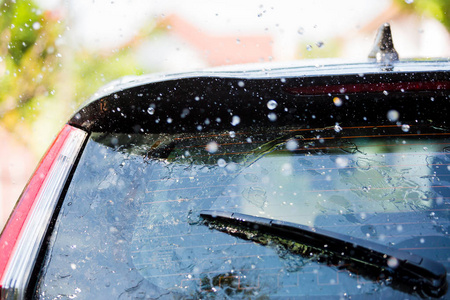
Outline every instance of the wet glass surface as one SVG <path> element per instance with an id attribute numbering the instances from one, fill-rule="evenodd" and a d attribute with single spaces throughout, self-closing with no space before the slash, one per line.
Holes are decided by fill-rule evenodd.
<path id="1" fill-rule="evenodd" d="M 313 254 L 296 255 L 273 240 L 266 246 L 213 230 L 202 224 L 199 214 L 202 209 L 220 209 L 318 227 L 406 250 L 440 262 L 449 268 L 450 141 L 448 132 L 429 128 L 392 126 L 361 128 L 331 128 L 318 129 L 280 128 L 276 130 L 203 133 L 177 135 L 151 134 L 92 134 L 65 197 L 39 277 L 36 296 L 44 299 L 65 298 L 125 299 L 176 298 L 255 298 L 308 296 L 321 298 L 359 296 L 414 298 L 424 296 L 387 279 L 381 279 L 341 265 L 320 262 Z"/>

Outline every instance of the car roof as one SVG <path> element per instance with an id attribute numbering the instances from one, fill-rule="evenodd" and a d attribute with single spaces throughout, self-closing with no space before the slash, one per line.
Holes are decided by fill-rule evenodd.
<path id="1" fill-rule="evenodd" d="M 153 83 L 191 78 L 207 77 L 228 78 L 255 79 L 276 79 L 300 77 L 318 77 L 325 76 L 356 75 L 362 76 L 368 74 L 388 74 L 418 72 L 450 71 L 450 58 L 437 58 L 439 59 L 421 60 L 401 60 L 394 63 L 388 68 L 384 65 L 379 63 L 368 61 L 363 62 L 335 59 L 317 59 L 278 63 L 262 63 L 235 65 L 176 73 L 159 73 L 136 76 L 126 76 L 113 81 L 101 87 L 83 106 L 103 97 L 109 95 L 134 87 Z"/>
<path id="2" fill-rule="evenodd" d="M 186 132 L 190 130 L 222 130 L 234 115 L 246 116 L 237 127 L 262 125 L 262 119 L 268 119 L 264 107 L 269 99 L 277 99 L 285 111 L 276 111 L 279 124 L 289 122 L 293 118 L 300 124 L 307 126 L 320 126 L 337 122 L 343 122 L 355 127 L 355 117 L 365 111 L 379 112 L 373 120 L 363 123 L 380 124 L 386 121 L 386 113 L 393 103 L 386 98 L 392 92 L 399 92 L 405 97 L 397 109 L 402 111 L 405 117 L 404 121 L 411 122 L 418 119 L 417 111 L 421 111 L 420 119 L 432 119 L 435 126 L 447 126 L 447 116 L 446 107 L 442 108 L 443 100 L 429 104 L 428 100 L 438 93 L 442 99 L 447 97 L 445 93 L 450 87 L 448 74 L 450 67 L 450 60 L 416 61 L 395 61 L 388 65 L 378 62 L 346 63 L 327 60 L 322 64 L 318 61 L 303 62 L 285 65 L 269 64 L 254 66 L 248 65 L 172 74 L 155 74 L 123 78 L 104 87 L 98 92 L 70 119 L 69 124 L 87 131 L 144 132 Z M 352 94 L 354 99 L 339 109 L 328 105 L 333 97 L 347 97 Z M 382 102 L 369 100 L 377 98 L 375 94 L 382 95 Z M 421 101 L 410 101 L 417 96 L 418 91 L 421 95 Z M 189 117 L 182 112 L 188 110 Z M 373 95 L 366 98 L 367 92 Z M 217 119 L 223 122 L 210 122 Z"/>

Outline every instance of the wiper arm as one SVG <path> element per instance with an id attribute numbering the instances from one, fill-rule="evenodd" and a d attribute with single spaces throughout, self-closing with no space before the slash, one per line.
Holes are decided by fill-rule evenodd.
<path id="1" fill-rule="evenodd" d="M 405 251 L 386 246 L 369 241 L 321 229 L 294 223 L 243 214 L 217 210 L 202 210 L 199 215 L 206 221 L 217 222 L 225 226 L 236 225 L 240 227 L 244 227 L 262 234 L 269 234 L 281 238 L 297 242 L 326 252 L 330 252 L 335 255 L 344 259 L 374 266 L 390 272 L 397 278 L 413 282 L 417 285 L 430 296 L 438 297 L 443 295 L 447 291 L 446 268 L 441 264 L 433 260 Z M 228 231 L 224 229 L 221 231 Z"/>

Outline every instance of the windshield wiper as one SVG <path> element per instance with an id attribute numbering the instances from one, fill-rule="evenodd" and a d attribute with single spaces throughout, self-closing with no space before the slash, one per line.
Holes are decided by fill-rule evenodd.
<path id="1" fill-rule="evenodd" d="M 245 239 L 246 235 L 235 228 L 231 229 L 228 227 L 234 225 L 255 231 L 259 234 L 267 234 L 299 243 L 334 255 L 360 264 L 374 266 L 390 273 L 395 278 L 416 285 L 430 296 L 438 297 L 444 295 L 447 289 L 446 268 L 441 264 L 433 260 L 405 251 L 386 246 L 369 241 L 321 229 L 294 223 L 226 211 L 214 210 L 202 210 L 199 215 L 208 223 L 216 223 L 220 225 L 214 228 Z"/>

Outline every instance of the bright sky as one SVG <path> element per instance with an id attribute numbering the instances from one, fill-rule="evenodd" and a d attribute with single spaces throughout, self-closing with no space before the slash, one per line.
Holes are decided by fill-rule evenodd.
<path id="1" fill-rule="evenodd" d="M 307 57 L 308 44 L 314 48 L 324 42 L 323 50 L 333 50 L 333 37 L 339 38 L 340 46 L 344 45 L 339 54 L 344 57 L 363 61 L 370 51 L 375 34 L 375 26 L 373 23 L 370 32 L 360 30 L 377 17 L 380 23 L 390 21 L 392 0 L 214 0 L 53 0 L 36 0 L 45 8 L 62 7 L 66 14 L 70 29 L 65 33 L 70 46 L 110 51 L 119 46 L 123 45 L 139 32 L 142 26 L 151 24 L 154 20 L 163 18 L 174 14 L 195 27 L 202 33 L 214 36 L 234 36 L 238 42 L 240 37 L 252 35 L 267 35 L 274 42 L 270 44 L 272 51 L 270 55 L 258 56 L 260 60 L 292 61 L 302 57 Z M 410 17 L 406 16 L 391 22 L 395 46 L 403 58 L 412 57 L 447 57 L 450 52 L 450 37 L 444 27 L 435 20 L 426 20 L 417 15 Z M 194 49 L 193 45 L 176 35 L 162 35 L 145 41 L 136 51 L 136 57 L 145 69 L 171 72 L 201 68 L 208 66 L 204 56 L 212 49 Z M 224 55 L 224 59 L 231 63 L 235 62 Z"/>
<path id="2" fill-rule="evenodd" d="M 72 22 L 71 34 L 79 44 L 97 48 L 112 47 L 122 43 L 134 35 L 143 24 L 155 18 L 176 13 L 203 30 L 213 34 L 261 34 L 267 32 L 273 36 L 284 36 L 289 37 L 298 36 L 300 31 L 304 37 L 315 37 L 323 39 L 336 34 L 342 35 L 349 30 L 356 29 L 367 20 L 379 14 L 388 7 L 390 0 L 281 0 L 274 1 L 262 0 L 223 0 L 219 1 L 203 0 L 188 1 L 182 0 L 53 0 L 39 0 L 42 6 L 50 8 L 63 4 L 67 9 Z"/>

